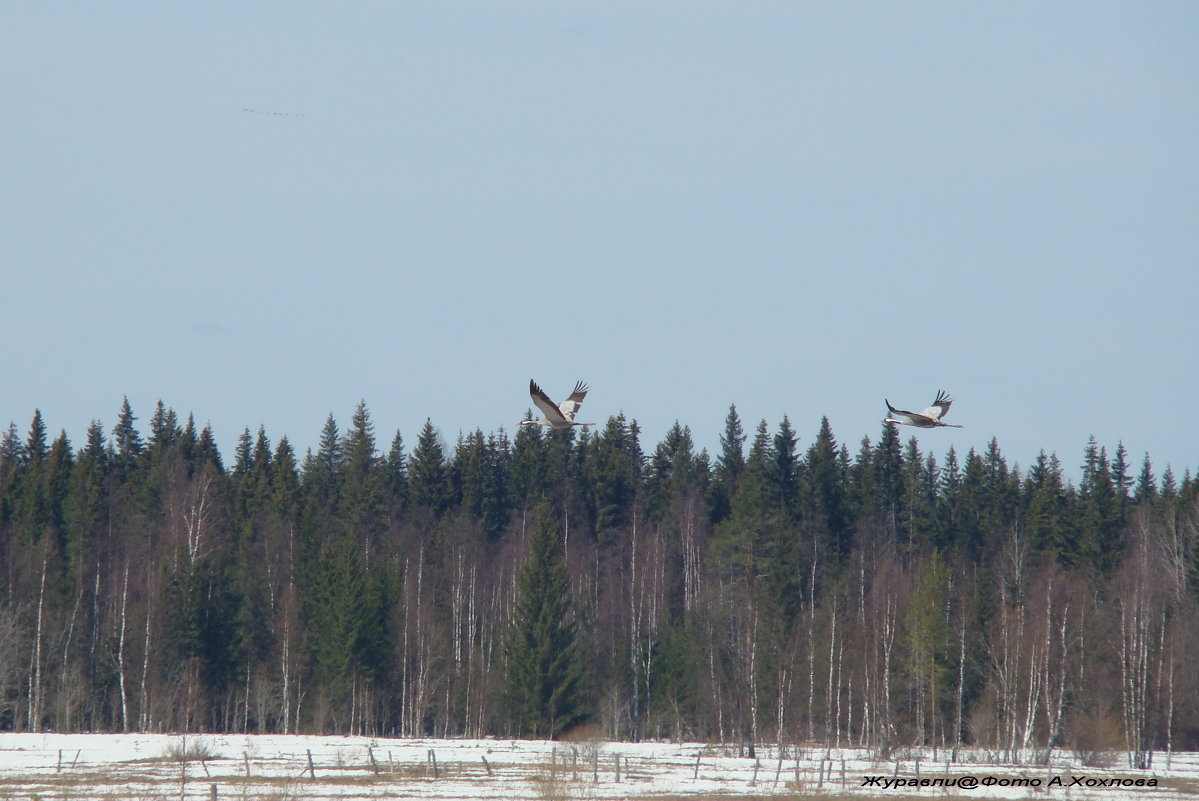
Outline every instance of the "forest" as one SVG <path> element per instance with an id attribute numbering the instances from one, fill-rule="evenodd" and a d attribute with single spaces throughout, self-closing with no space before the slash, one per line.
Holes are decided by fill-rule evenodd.
<path id="1" fill-rule="evenodd" d="M 985 452 L 927 454 L 890 424 L 852 449 L 836 440 L 827 418 L 803 441 L 789 419 L 747 430 L 731 405 L 715 455 L 695 448 L 688 428 L 676 424 L 652 450 L 643 447 L 637 423 L 618 414 L 596 430 L 470 432 L 450 445 L 427 419 L 410 447 L 399 433 L 381 443 L 363 401 L 344 428 L 330 415 L 315 451 L 297 454 L 287 439 L 245 429 L 227 465 L 210 431 L 159 403 L 143 431 L 126 399 L 111 430 L 93 421 L 82 444 L 51 434 L 39 410 L 26 431 L 11 423 L 0 441 L 0 730 L 324 733 L 406 736 L 567 736 L 580 729 L 627 742 L 661 737 L 702 742 L 861 745 L 876 749 L 976 747 L 1012 761 L 1043 759 L 1055 749 L 1126 753 L 1130 765 L 1146 767 L 1153 749 L 1199 750 L 1199 479 L 1156 470 L 1147 453 L 1136 468 L 1123 447 L 1080 442 L 1077 483 L 1069 479 L 1057 455 L 1043 453 L 1028 467 L 1009 466 L 994 439 Z"/>

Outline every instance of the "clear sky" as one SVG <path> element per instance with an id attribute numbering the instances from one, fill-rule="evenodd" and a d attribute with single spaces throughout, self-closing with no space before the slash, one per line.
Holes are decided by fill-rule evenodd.
<path id="1" fill-rule="evenodd" d="M 887 399 L 918 411 L 943 387 L 957 398 L 948 420 L 966 428 L 914 432 L 924 452 L 983 450 L 994 436 L 1008 461 L 1027 467 L 1044 448 L 1076 475 L 1088 437 L 1181 474 L 1199 464 L 1199 2 L 639 2 L 71 3 L 11 0 L 0 7 L 0 330 L 5 348 L 0 419 L 26 432 L 35 408 L 78 447 L 92 418 L 110 431 L 126 395 L 144 431 L 157 400 L 212 427 L 228 464 L 243 428 L 288 437 L 302 456 L 331 412 L 344 430 L 359 399 L 367 402 L 382 450 L 398 429 L 410 449 L 427 416 L 451 446 L 460 432 L 513 430 L 527 408 L 530 376 L 559 401 L 580 378 L 592 386 L 581 416 L 601 423 L 621 410 L 640 424 L 650 451 L 676 419 L 713 453 L 731 402 L 750 433 L 763 418 L 773 433 L 786 413 L 807 448 L 825 417 L 854 454 L 863 435 L 877 440 Z"/>

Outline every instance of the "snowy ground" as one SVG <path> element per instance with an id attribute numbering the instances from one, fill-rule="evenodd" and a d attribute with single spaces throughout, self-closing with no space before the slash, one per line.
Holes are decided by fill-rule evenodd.
<path id="1" fill-rule="evenodd" d="M 1065 753 L 1051 766 L 992 765 L 979 758 L 947 765 L 944 753 L 917 761 L 908 753 L 900 761 L 874 762 L 867 751 L 836 749 L 827 762 L 823 748 L 792 750 L 780 761 L 777 750 L 760 747 L 757 760 L 737 756 L 736 749 L 700 744 L 648 743 L 564 743 L 500 740 L 426 740 L 307 736 L 181 735 L 0 734 L 0 799 L 163 801 L 170 799 L 426 799 L 433 801 L 464 799 L 528 799 L 535 801 L 578 799 L 615 799 L 854 798 L 972 798 L 1167 801 L 1199 798 L 1199 753 L 1174 754 L 1167 769 L 1165 754 L 1157 754 L 1153 771 L 1122 770 L 1117 754 L 1111 768 L 1084 767 Z"/>

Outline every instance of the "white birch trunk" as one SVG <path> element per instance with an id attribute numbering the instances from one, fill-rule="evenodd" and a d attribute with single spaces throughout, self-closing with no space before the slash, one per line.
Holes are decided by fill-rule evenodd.
<path id="1" fill-rule="evenodd" d="M 876 730 L 872 712 L 873 706 L 871 701 L 872 685 L 872 675 L 874 668 L 874 638 L 866 636 L 871 629 L 867 624 L 866 611 L 866 589 L 865 560 L 860 558 L 858 573 L 859 581 L 858 590 L 858 623 L 861 638 L 868 644 L 862 663 L 863 671 L 862 707 L 861 712 L 862 717 L 861 732 L 858 742 L 859 746 L 865 745 Z"/>
<path id="2" fill-rule="evenodd" d="M 41 656 L 44 601 L 44 593 L 48 559 L 44 557 L 40 580 L 36 618 L 34 643 L 31 655 L 31 663 L 29 677 L 29 727 L 32 732 L 40 732 L 41 708 L 41 666 L 42 660 Z"/>
<path id="3" fill-rule="evenodd" d="M 883 723 L 883 730 L 888 744 L 894 739 L 895 730 L 891 714 L 891 664 L 893 647 L 896 637 L 896 613 L 894 596 L 889 593 L 887 597 L 883 619 L 883 662 L 882 689 L 880 717 Z"/>
<path id="4" fill-rule="evenodd" d="M 825 732 L 826 745 L 831 748 L 834 744 L 833 739 L 835 726 L 834 717 L 834 677 L 835 661 L 834 657 L 837 640 L 837 625 L 836 604 L 834 600 L 830 608 L 830 626 L 828 664 L 828 675 L 826 689 Z"/>
<path id="5" fill-rule="evenodd" d="M 127 622 L 128 568 L 126 563 L 123 579 L 121 603 L 119 621 L 118 647 L 117 649 L 118 683 L 121 705 L 121 725 L 123 733 L 128 731 L 128 699 L 125 674 L 125 637 Z"/>
<path id="6" fill-rule="evenodd" d="M 815 665 L 814 624 L 815 612 L 815 594 L 816 560 L 814 556 L 811 568 L 809 591 L 807 639 L 808 671 L 807 724 L 807 739 L 812 742 L 815 738 L 814 721 Z"/>
<path id="7" fill-rule="evenodd" d="M 411 603 L 405 598 L 403 618 L 400 666 L 401 666 L 400 687 L 401 732 L 403 736 L 410 736 L 408 706 L 411 691 L 410 684 L 410 649 L 409 644 Z M 406 556 L 403 563 L 404 567 L 405 595 L 408 587 L 408 560 Z"/>
<path id="8" fill-rule="evenodd" d="M 290 718 L 291 676 L 289 668 L 290 642 L 290 630 L 289 621 L 285 618 L 283 622 L 283 629 L 281 641 L 281 664 L 282 696 L 282 734 L 290 734 Z"/>
<path id="9" fill-rule="evenodd" d="M 834 696 L 833 713 L 835 724 L 834 739 L 835 745 L 839 747 L 843 741 L 841 724 L 842 718 L 841 714 L 842 694 L 841 685 L 844 677 L 843 668 L 843 659 L 845 643 L 845 639 L 843 635 L 838 641 L 836 652 L 836 664 L 835 679 L 833 687 Z M 836 607 L 834 603 L 834 618 L 836 615 Z M 849 685 L 852 687 L 852 680 Z M 847 707 L 849 702 L 847 698 Z"/>
<path id="10" fill-rule="evenodd" d="M 959 629 L 959 669 L 956 693 L 956 710 L 953 754 L 956 762 L 957 753 L 962 743 L 964 688 L 964 678 L 966 655 L 966 628 L 965 617 L 963 613 Z"/>
<path id="11" fill-rule="evenodd" d="M 147 683 L 148 669 L 151 653 L 151 611 L 147 598 L 145 621 L 143 662 L 140 680 L 139 731 L 144 732 L 149 731 L 149 699 Z M 185 721 L 190 725 L 191 721 L 192 705 L 190 701 L 191 693 L 189 693 L 189 702 L 187 706 Z M 193 672 L 189 671 L 189 681 L 191 681 L 190 675 Z"/>
<path id="12" fill-rule="evenodd" d="M 639 595 L 641 588 L 638 581 L 637 566 L 638 534 L 636 512 L 634 508 L 631 534 L 628 587 L 626 588 L 629 604 L 629 650 L 631 685 L 629 724 L 629 739 L 634 742 L 639 741 L 640 706 L 640 681 L 639 669 L 641 641 L 640 637 L 641 609 L 642 603 Z"/>
<path id="13" fill-rule="evenodd" d="M 715 667 L 715 640 L 710 616 L 707 621 L 706 629 L 708 634 L 708 650 L 709 674 L 717 719 L 718 742 L 725 742 L 725 733 L 723 717 L 723 705 L 717 673 Z"/>
<path id="14" fill-rule="evenodd" d="M 189 558 L 192 563 L 198 560 L 202 554 L 204 535 L 210 513 L 208 498 L 208 491 L 212 481 L 211 477 L 207 471 L 203 471 L 198 487 L 193 487 L 193 494 L 185 516 L 186 545 Z"/>
<path id="15" fill-rule="evenodd" d="M 756 668 L 756 649 L 758 638 L 758 616 L 756 608 L 751 616 L 751 624 L 747 631 L 749 642 L 747 643 L 749 660 L 748 665 L 750 716 L 750 754 L 752 757 L 757 740 L 758 686 Z"/>
<path id="16" fill-rule="evenodd" d="M 62 650 L 61 669 L 59 681 L 59 697 L 60 704 L 59 721 L 56 728 L 63 729 L 69 729 L 74 728 L 70 713 L 73 702 L 71 698 L 71 692 L 67 686 L 68 676 L 68 666 L 70 662 L 70 647 L 73 640 L 73 634 L 77 616 L 82 600 L 83 591 L 81 586 L 77 592 L 76 598 L 69 621 L 66 635 Z"/>

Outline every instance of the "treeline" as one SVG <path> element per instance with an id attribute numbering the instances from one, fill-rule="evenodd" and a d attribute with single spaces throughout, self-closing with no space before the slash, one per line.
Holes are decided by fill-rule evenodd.
<path id="1" fill-rule="evenodd" d="M 427 420 L 409 451 L 399 433 L 384 446 L 363 403 L 343 431 L 331 415 L 315 452 L 298 455 L 286 439 L 246 430 L 227 466 L 212 437 L 159 402 L 143 434 L 126 400 L 111 431 L 94 422 L 80 445 L 50 435 L 39 411 L 25 433 L 11 424 L 0 448 L 0 729 L 300 732 L 465 736 L 560 733 L 568 725 L 588 721 L 614 739 L 673 738 L 743 743 L 812 741 L 877 747 L 976 745 L 1017 760 L 1058 748 L 1126 750 L 1133 764 L 1145 764 L 1152 748 L 1199 749 L 1199 616 L 1195 612 L 1199 543 L 1199 480 L 1129 463 L 1125 450 L 1085 444 L 1078 484 L 1066 479 L 1057 456 L 1043 454 L 1025 470 L 1008 465 L 994 440 L 985 453 L 931 455 L 889 425 L 852 451 L 836 441 L 826 418 L 805 446 L 789 420 L 747 434 L 731 406 L 716 455 L 696 451 L 688 429 L 676 424 L 651 451 L 642 450 L 637 423 L 616 415 L 597 433 L 519 427 L 516 433 L 473 431 L 449 446 Z M 549 719 L 534 714 L 537 694 L 558 693 Z"/>

